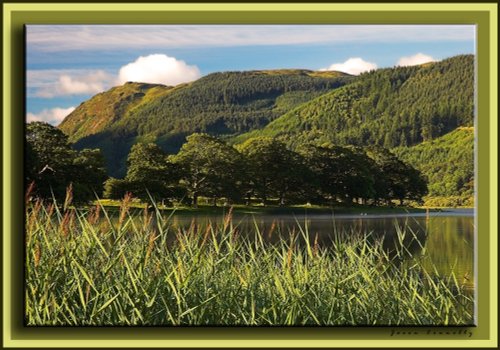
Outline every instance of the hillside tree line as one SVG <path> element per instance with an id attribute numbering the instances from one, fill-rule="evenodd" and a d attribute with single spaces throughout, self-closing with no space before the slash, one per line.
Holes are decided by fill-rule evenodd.
<path id="1" fill-rule="evenodd" d="M 361 148 L 357 147 L 342 147 L 329 144 L 318 146 L 306 144 L 294 151 L 290 150 L 279 140 L 266 137 L 256 137 L 234 147 L 213 136 L 196 133 L 189 136 L 177 155 L 167 155 L 154 143 L 139 143 L 133 146 L 128 158 L 128 170 L 125 179 L 111 178 L 106 182 L 104 196 L 108 198 L 120 198 L 128 192 L 147 201 L 150 196 L 158 200 L 186 200 L 196 208 L 200 196 L 211 199 L 215 205 L 220 198 L 229 203 L 250 203 L 255 199 L 264 204 L 275 203 L 282 205 L 304 203 L 327 204 L 342 203 L 346 204 L 359 203 L 385 204 L 393 200 L 411 200 L 420 201 L 427 192 L 427 184 L 419 171 L 401 161 L 387 150 L 380 147 Z"/>
<path id="2" fill-rule="evenodd" d="M 120 199 L 128 192 L 142 200 L 183 201 L 197 207 L 200 197 L 211 199 L 214 205 L 222 198 L 228 203 L 250 203 L 257 200 L 264 204 L 274 203 L 285 205 L 302 203 L 327 204 L 343 203 L 350 204 L 354 202 L 377 204 L 388 203 L 392 200 L 413 200 L 420 201 L 427 192 L 427 182 L 417 170 L 401 161 L 387 150 L 380 147 L 361 148 L 352 146 L 342 147 L 331 144 L 318 145 L 304 144 L 292 151 L 276 138 L 254 137 L 234 147 L 215 137 L 200 132 L 187 136 L 187 141 L 176 155 L 168 155 L 155 143 L 137 143 L 132 147 L 127 160 L 127 173 L 124 179 L 106 178 L 103 158 L 99 150 L 89 149 L 78 151 L 72 150 L 66 136 L 59 130 L 45 123 L 36 122 L 28 124 L 26 139 L 26 177 L 29 183 L 34 182 L 37 189 L 36 194 L 41 197 L 62 197 L 67 186 L 71 183 L 77 200 L 86 201 L 92 200 L 101 194 L 106 198 Z"/>

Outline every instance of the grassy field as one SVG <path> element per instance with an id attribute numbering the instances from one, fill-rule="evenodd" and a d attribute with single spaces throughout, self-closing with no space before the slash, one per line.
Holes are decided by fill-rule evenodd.
<path id="1" fill-rule="evenodd" d="M 267 232 L 259 232 L 257 225 L 253 236 L 243 236 L 233 224 L 231 210 L 217 222 L 204 227 L 198 226 L 173 231 L 169 225 L 169 212 L 157 210 L 139 212 L 130 210 L 131 202 L 126 198 L 121 204 L 116 221 L 100 206 L 81 210 L 69 209 L 69 202 L 59 208 L 50 203 L 28 203 L 26 217 L 26 261 L 25 318 L 28 325 L 457 325 L 472 324 L 473 298 L 454 276 L 440 276 L 423 268 L 420 258 L 411 258 L 401 243 L 394 252 L 386 252 L 381 244 L 351 232 L 347 235 L 336 234 L 329 245 L 319 245 L 315 237 L 310 237 L 307 228 L 298 223 L 295 231 L 286 234 L 273 227 Z M 397 231 L 400 243 L 411 238 L 411 232 L 404 227 Z M 263 236 L 280 235 L 278 243 L 266 243 Z"/>

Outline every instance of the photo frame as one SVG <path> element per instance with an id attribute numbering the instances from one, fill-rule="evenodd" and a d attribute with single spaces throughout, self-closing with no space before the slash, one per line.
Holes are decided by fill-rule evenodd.
<path id="1" fill-rule="evenodd" d="M 80 3 L 71 4 L 43 3 L 6 3 L 3 14 L 4 37 L 3 98 L 3 205 L 3 347 L 246 347 L 495 347 L 497 343 L 497 177 L 497 91 L 497 54 L 497 8 L 495 4 L 376 4 L 160 4 L 110 3 L 106 4 Z M 251 328 L 237 327 L 145 327 L 129 329 L 125 327 L 23 327 L 23 266 L 20 262 L 24 249 L 20 227 L 23 227 L 23 185 L 22 181 L 24 93 L 24 48 L 23 25 L 28 24 L 292 24 L 475 24 L 477 29 L 477 52 L 476 171 L 477 277 L 477 327 L 292 327 Z"/>

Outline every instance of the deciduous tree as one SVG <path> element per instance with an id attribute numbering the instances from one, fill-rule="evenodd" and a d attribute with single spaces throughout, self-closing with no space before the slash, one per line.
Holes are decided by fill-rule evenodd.
<path id="1" fill-rule="evenodd" d="M 193 206 L 197 208 L 199 195 L 213 198 L 215 204 L 217 198 L 224 197 L 228 199 L 234 199 L 240 196 L 240 186 L 242 179 L 243 164 L 241 156 L 236 149 L 220 140 L 207 134 L 196 133 L 187 137 L 187 141 L 182 147 L 178 154 L 172 157 L 172 161 L 180 166 L 182 183 L 185 185 L 193 200 Z"/>

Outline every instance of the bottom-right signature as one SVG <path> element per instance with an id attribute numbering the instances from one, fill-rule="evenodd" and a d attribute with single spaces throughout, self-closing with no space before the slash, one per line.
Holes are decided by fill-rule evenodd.
<path id="1" fill-rule="evenodd" d="M 439 330 L 435 329 L 411 330 L 404 330 L 392 329 L 390 336 L 395 336 L 418 335 L 452 335 L 463 336 L 468 338 L 472 337 L 473 332 L 469 329 L 461 329 Z"/>

